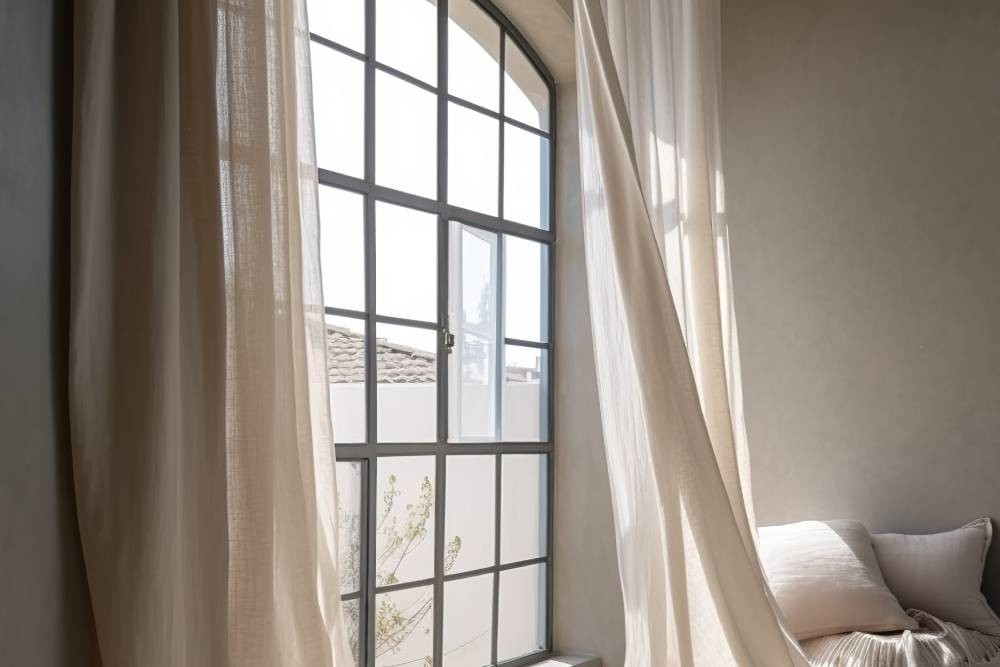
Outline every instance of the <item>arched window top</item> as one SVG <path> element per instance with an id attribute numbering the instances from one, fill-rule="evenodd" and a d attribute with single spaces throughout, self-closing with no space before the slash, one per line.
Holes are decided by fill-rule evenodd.
<path id="1" fill-rule="evenodd" d="M 309 7 L 313 47 L 317 159 L 320 168 L 380 185 L 541 229 L 549 228 L 551 199 L 550 173 L 551 133 L 553 122 L 553 79 L 532 49 L 496 8 L 484 0 L 386 0 L 313 0 Z M 494 166 L 496 162 L 498 192 L 488 193 L 486 181 Z M 514 180 L 502 189 L 501 175 Z M 476 170 L 466 163 L 474 158 Z"/>
<path id="2" fill-rule="evenodd" d="M 552 156 L 554 129 L 553 79 L 515 27 L 487 0 L 308 0 L 324 287 L 332 419 L 337 446 L 341 555 L 341 593 L 357 665 L 464 666 L 531 663 L 550 650 L 551 528 L 553 327 L 551 255 L 554 242 Z"/>
<path id="3" fill-rule="evenodd" d="M 543 64 L 515 29 L 491 3 L 481 0 L 449 0 L 447 9 L 448 31 L 448 58 L 449 93 L 495 111 L 499 111 L 498 86 L 489 85 L 498 82 L 502 39 L 509 38 L 511 42 L 506 48 L 506 72 L 512 100 L 516 104 L 526 100 L 539 115 L 547 116 L 551 77 Z M 434 85 L 437 78 L 437 47 L 438 3 L 432 0 L 417 3 L 406 0 L 379 0 L 375 5 L 375 20 L 376 61 Z M 361 55 L 367 52 L 366 0 L 312 0 L 309 6 L 310 31 L 313 35 Z M 534 125 L 544 130 L 549 121 L 547 117 Z"/>

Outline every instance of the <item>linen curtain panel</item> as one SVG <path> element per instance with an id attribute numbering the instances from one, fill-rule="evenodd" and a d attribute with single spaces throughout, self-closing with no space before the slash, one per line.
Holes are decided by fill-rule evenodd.
<path id="1" fill-rule="evenodd" d="M 739 362 L 731 289 L 719 139 L 719 0 L 575 0 L 583 205 L 586 257 L 599 390 L 613 503 L 626 618 L 627 666 L 748 665 L 808 665 L 797 643 L 786 630 L 757 560 L 742 409 Z"/>
<path id="2" fill-rule="evenodd" d="M 305 9 L 301 0 L 79 0 L 75 4 L 75 78 L 71 298 L 71 413 L 74 471 L 81 536 L 104 666 L 350 665 L 339 600 L 335 474 L 327 388 Z"/>

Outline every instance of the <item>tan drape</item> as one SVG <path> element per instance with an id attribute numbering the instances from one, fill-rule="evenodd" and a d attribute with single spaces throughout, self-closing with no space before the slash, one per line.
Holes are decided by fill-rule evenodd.
<path id="1" fill-rule="evenodd" d="M 626 614 L 627 662 L 630 667 L 708 665 L 778 666 L 807 664 L 798 644 L 788 637 L 757 560 L 752 520 L 736 333 L 732 303 L 719 144 L 719 11 L 718 0 L 575 0 L 584 226 L 595 352 Z"/>
<path id="2" fill-rule="evenodd" d="M 338 592 L 334 461 L 328 407 L 305 12 L 302 0 L 80 0 L 75 3 L 75 84 L 72 237 L 71 423 L 79 522 L 104 666 L 349 665 Z"/>

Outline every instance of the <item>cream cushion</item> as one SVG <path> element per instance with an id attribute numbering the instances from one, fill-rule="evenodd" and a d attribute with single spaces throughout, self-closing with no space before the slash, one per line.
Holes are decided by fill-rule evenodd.
<path id="1" fill-rule="evenodd" d="M 918 628 L 917 622 L 906 614 L 885 584 L 872 548 L 870 535 L 864 525 L 855 521 L 810 521 L 760 528 L 758 533 L 761 561 L 777 603 L 783 612 L 791 630 L 799 640 L 858 630 L 870 632 L 895 631 Z"/>
<path id="2" fill-rule="evenodd" d="M 904 607 L 923 610 L 943 620 L 990 635 L 1000 635 L 1000 620 L 990 607 L 980 590 L 986 557 L 991 543 L 992 529 L 989 519 L 983 518 L 972 522 L 956 530 L 928 535 L 878 534 L 872 536 L 875 551 L 887 585 Z"/>

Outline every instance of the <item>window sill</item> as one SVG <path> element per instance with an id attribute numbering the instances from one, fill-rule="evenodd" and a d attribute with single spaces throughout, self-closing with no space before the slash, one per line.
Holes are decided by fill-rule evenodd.
<path id="1" fill-rule="evenodd" d="M 529 667 L 602 667 L 602 662 L 600 658 L 593 657 L 571 656 L 553 656 L 536 663 L 532 663 Z"/>

